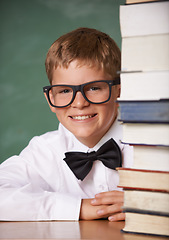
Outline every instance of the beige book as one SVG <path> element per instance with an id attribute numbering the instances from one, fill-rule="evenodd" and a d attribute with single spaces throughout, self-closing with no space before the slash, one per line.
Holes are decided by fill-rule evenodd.
<path id="1" fill-rule="evenodd" d="M 122 37 L 126 37 L 141 36 L 159 34 L 164 34 L 169 33 L 169 2 L 167 1 L 163 1 L 159 2 L 147 3 L 140 4 L 130 5 L 121 5 L 120 8 L 120 23 L 121 33 Z M 136 2 L 139 0 L 128 0 L 128 4 L 129 2 L 130 1 Z"/>
<path id="2" fill-rule="evenodd" d="M 162 71 L 169 70 L 169 34 L 163 34 L 161 35 L 153 35 L 134 37 L 127 37 L 122 39 L 122 71 Z"/>
<path id="3" fill-rule="evenodd" d="M 147 234 L 166 236 L 169 236 L 169 217 L 167 216 L 154 215 L 150 214 L 146 214 L 130 212 L 126 212 L 125 226 L 123 230 L 125 232 L 129 232 Z"/>
<path id="4" fill-rule="evenodd" d="M 167 171 L 155 171 L 138 169 L 128 168 L 118 168 L 119 178 L 119 183 L 118 187 L 120 187 L 126 189 L 134 189 L 136 188 L 140 190 L 148 190 L 153 191 L 151 190 L 160 191 L 164 191 L 169 192 L 169 172 Z"/>
<path id="5" fill-rule="evenodd" d="M 123 208 L 125 209 L 129 209 L 134 211 L 141 210 L 147 211 L 164 214 L 169 214 L 169 193 L 163 192 L 154 191 L 136 190 L 138 189 L 130 190 L 130 189 L 124 191 L 124 203 Z"/>

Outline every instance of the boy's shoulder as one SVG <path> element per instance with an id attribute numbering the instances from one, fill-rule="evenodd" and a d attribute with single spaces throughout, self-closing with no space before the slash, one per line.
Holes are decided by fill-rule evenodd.
<path id="1" fill-rule="evenodd" d="M 27 146 L 23 149 L 19 155 L 20 159 L 24 160 L 25 163 L 29 163 L 29 165 L 38 166 L 39 166 L 39 161 L 40 159 L 42 169 L 45 165 L 47 161 L 51 163 L 51 164 L 61 161 L 59 160 L 64 158 L 64 154 L 67 150 L 68 142 L 70 142 L 70 138 L 66 135 L 68 134 L 65 129 L 61 126 L 59 126 L 58 130 L 47 132 L 39 136 L 36 136 L 32 138 Z"/>
<path id="2" fill-rule="evenodd" d="M 52 130 L 54 131 L 50 131 L 42 134 L 38 136 L 34 136 L 30 141 L 29 144 L 33 144 L 37 142 L 37 143 L 40 142 L 44 142 L 48 143 L 49 141 L 49 143 L 53 141 L 55 140 L 53 139 L 57 139 L 59 134 L 58 130 Z"/>
<path id="3" fill-rule="evenodd" d="M 69 137 L 70 139 L 70 134 L 60 123 L 57 130 L 47 132 L 39 136 L 36 136 L 31 139 L 28 146 L 31 147 L 46 148 L 56 148 L 60 146 L 60 145 L 65 146 L 68 141 Z"/>

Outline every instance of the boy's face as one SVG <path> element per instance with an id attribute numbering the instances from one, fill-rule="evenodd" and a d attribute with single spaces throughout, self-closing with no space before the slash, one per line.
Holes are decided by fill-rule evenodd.
<path id="1" fill-rule="evenodd" d="M 119 97 L 120 90 L 120 86 L 118 85 L 112 87 L 112 91 L 111 98 L 108 102 L 101 104 L 92 104 L 86 101 L 82 95 L 81 92 L 77 92 L 74 100 L 72 104 L 66 107 L 62 108 L 57 108 L 50 106 L 51 110 L 55 113 L 58 119 L 69 131 L 73 133 L 76 138 L 81 142 L 90 148 L 94 147 L 109 129 L 113 123 L 117 115 L 117 108 L 118 106 L 116 102 L 117 97 Z M 104 73 L 103 70 L 99 70 L 95 68 L 90 68 L 86 65 L 79 67 L 76 66 L 77 61 L 72 61 L 67 69 L 65 68 L 59 67 L 53 72 L 52 85 L 63 84 L 78 85 L 93 81 L 100 80 L 112 80 L 111 76 Z"/>

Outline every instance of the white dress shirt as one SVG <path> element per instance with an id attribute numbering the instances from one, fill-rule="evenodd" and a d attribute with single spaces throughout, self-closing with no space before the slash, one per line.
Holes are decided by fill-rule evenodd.
<path id="1" fill-rule="evenodd" d="M 101 161 L 95 161 L 91 170 L 83 181 L 77 179 L 66 163 L 63 159 L 65 157 L 64 153 L 68 151 L 80 151 L 87 152 L 96 151 L 107 141 L 112 138 L 116 141 L 122 151 L 123 163 L 123 167 L 131 167 L 133 160 L 133 154 L 132 147 L 120 143 L 121 138 L 122 140 L 122 127 L 117 120 L 115 122 L 106 134 L 95 147 L 91 149 L 84 145 L 75 138 L 75 136 L 60 124 L 57 131 L 49 132 L 38 137 L 34 137 L 26 148 L 21 152 L 19 156 L 13 156 L 1 164 L 0 169 L 0 220 L 23 221 L 52 220 L 78 220 L 80 211 L 81 199 L 90 198 L 94 198 L 96 193 L 114 190 L 122 190 L 117 187 L 119 181 L 118 172 L 104 166 Z"/>

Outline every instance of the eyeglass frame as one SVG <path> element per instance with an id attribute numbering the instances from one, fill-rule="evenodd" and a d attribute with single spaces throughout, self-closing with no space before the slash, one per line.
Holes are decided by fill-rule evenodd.
<path id="1" fill-rule="evenodd" d="M 49 102 L 52 107 L 61 108 L 67 107 L 68 106 L 72 104 L 75 98 L 77 92 L 80 91 L 82 95 L 86 101 L 92 104 L 101 104 L 105 103 L 109 101 L 111 97 L 111 87 L 120 84 L 120 77 L 118 77 L 113 80 L 100 80 L 89 82 L 79 85 L 70 85 L 64 84 L 52 85 L 43 87 L 43 91 L 47 96 Z M 109 88 L 109 95 L 108 99 L 102 102 L 96 103 L 89 100 L 86 96 L 83 89 L 86 85 L 94 83 L 98 83 L 96 82 L 106 82 L 108 84 Z M 52 103 L 50 99 L 49 92 L 50 91 L 52 87 L 57 87 L 55 86 L 65 87 L 63 86 L 71 88 L 73 90 L 73 94 L 72 99 L 69 103 L 69 104 L 62 106 L 56 106 L 53 104 Z"/>

